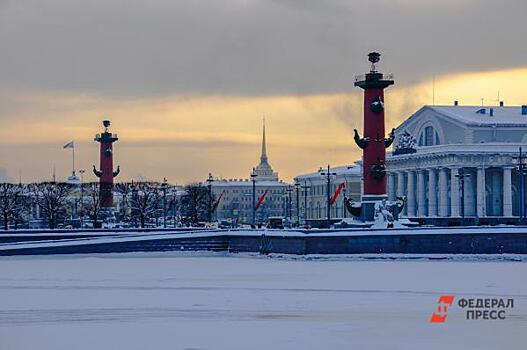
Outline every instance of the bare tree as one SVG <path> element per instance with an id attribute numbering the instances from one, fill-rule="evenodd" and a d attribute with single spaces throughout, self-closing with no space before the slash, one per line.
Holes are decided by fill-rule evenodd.
<path id="1" fill-rule="evenodd" d="M 167 206 L 167 213 L 171 213 L 167 215 L 172 218 L 172 221 L 175 228 L 176 222 L 176 215 L 178 207 L 179 201 L 177 200 L 177 196 L 175 191 L 171 191 L 173 192 L 170 194 Z"/>
<path id="2" fill-rule="evenodd" d="M 130 184 L 131 190 L 130 207 L 131 205 L 132 216 L 140 218 L 139 219 L 141 229 L 145 227 L 146 220 L 155 215 L 157 208 L 157 202 L 160 196 L 160 184 L 153 182 L 135 182 Z"/>
<path id="3" fill-rule="evenodd" d="M 82 205 L 93 222 L 94 229 L 97 225 L 98 217 L 102 209 L 100 198 L 100 187 L 99 182 L 93 182 L 84 184 L 86 193 L 87 194 L 85 202 Z"/>
<path id="4" fill-rule="evenodd" d="M 18 184 L 19 194 L 15 196 L 15 201 L 16 203 L 13 218 L 15 231 L 18 228 L 19 223 L 30 220 L 31 211 L 33 202 L 30 194 L 28 185 Z"/>
<path id="5" fill-rule="evenodd" d="M 119 182 L 114 187 L 115 191 L 121 195 L 119 210 L 120 212 L 120 220 L 128 223 L 131 219 L 131 214 L 130 197 L 132 193 L 132 184 L 128 182 Z"/>
<path id="6" fill-rule="evenodd" d="M 196 224 L 201 221 L 206 221 L 208 217 L 209 211 L 209 194 L 208 189 L 200 184 L 190 184 L 184 188 L 185 193 L 182 197 L 180 203 L 181 212 L 182 216 L 186 218 L 187 222 L 192 224 Z M 215 201 L 213 198 L 211 202 Z"/>
<path id="7" fill-rule="evenodd" d="M 16 226 L 22 210 L 24 209 L 23 186 L 15 184 L 9 183 L 0 183 L 0 209 L 1 217 L 3 224 L 4 230 L 9 230 L 9 221 L 14 221 Z"/>
<path id="8" fill-rule="evenodd" d="M 32 191 L 44 217 L 48 223 L 50 229 L 56 228 L 58 221 L 64 217 L 68 201 L 68 195 L 70 194 L 72 186 L 66 183 L 46 182 L 29 185 Z"/>

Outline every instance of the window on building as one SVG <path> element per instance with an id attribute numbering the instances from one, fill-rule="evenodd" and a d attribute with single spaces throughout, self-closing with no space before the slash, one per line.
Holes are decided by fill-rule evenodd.
<path id="1" fill-rule="evenodd" d="M 427 126 L 424 130 L 420 135 L 418 145 L 421 146 L 428 146 L 439 145 L 440 141 L 439 136 L 436 130 L 431 126 Z"/>
<path id="2" fill-rule="evenodd" d="M 434 130 L 432 126 L 427 126 L 425 129 L 425 146 L 430 146 L 434 145 Z"/>

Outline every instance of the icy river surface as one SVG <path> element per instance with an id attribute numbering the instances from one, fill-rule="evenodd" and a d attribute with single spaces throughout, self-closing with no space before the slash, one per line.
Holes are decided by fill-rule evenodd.
<path id="1" fill-rule="evenodd" d="M 143 349 L 328 349 L 525 349 L 527 339 L 527 259 L 413 259 L 301 258 L 215 255 L 197 256 L 160 254 L 119 254 L 92 256 L 3 257 L 0 267 L 0 349 L 121 349 L 126 350 Z M 514 300 L 514 307 L 506 309 L 504 320 L 466 320 L 466 310 L 457 305 L 460 299 L 479 299 L 499 298 Z M 437 300 L 442 295 L 454 295 L 454 304 L 448 309 L 446 323 L 430 323 L 431 314 L 437 310 Z"/>

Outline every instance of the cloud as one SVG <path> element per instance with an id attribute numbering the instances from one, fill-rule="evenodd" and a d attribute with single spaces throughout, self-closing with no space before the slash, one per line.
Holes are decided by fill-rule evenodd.
<path id="1" fill-rule="evenodd" d="M 227 177 L 245 176 L 258 160 L 262 115 L 267 117 L 270 162 L 287 179 L 325 164 L 349 164 L 361 156 L 354 144 L 349 131 L 362 126 L 361 91 L 353 86 L 354 76 L 368 69 L 366 53 L 374 49 L 383 53 L 380 70 L 395 73 L 396 85 L 386 91 L 387 128 L 394 127 L 425 103 L 431 103 L 431 77 L 436 75 L 436 102 L 450 104 L 453 100 L 479 105 L 481 98 L 493 103 L 498 89 L 507 104 L 525 104 L 527 50 L 522 47 L 527 2 L 520 0 L 330 0 L 326 1 L 304 0 L 152 0 L 147 2 L 136 0 L 36 0 L 0 1 L 0 123 L 0 164 L 14 174 L 21 170 L 24 178 L 35 180 L 49 178 L 54 165 L 62 178 L 70 173 L 70 154 L 60 146 L 74 138 L 79 146 L 76 154 L 79 166 L 89 169 L 97 160 L 98 150 L 92 136 L 101 130 L 101 120 L 109 118 L 120 138 L 116 148 L 116 159 L 123 168 L 120 180 L 140 174 L 152 179 L 167 177 L 173 181 L 183 182 L 204 178 L 209 171 Z"/>
<path id="2" fill-rule="evenodd" d="M 117 162 L 122 166 L 121 179 L 128 179 L 140 173 L 151 179 L 169 178 L 181 182 L 199 179 L 210 171 L 228 177 L 244 176 L 259 160 L 262 116 L 265 112 L 267 120 L 268 151 L 273 165 L 287 178 L 298 170 L 320 165 L 315 153 L 326 159 L 329 151 L 336 163 L 337 155 L 348 156 L 349 134 L 341 129 L 341 121 L 333 116 L 332 107 L 348 97 L 344 95 L 236 97 L 230 96 L 172 96 L 156 98 L 135 99 L 111 98 L 94 95 L 31 91 L 6 92 L 3 96 L 6 101 L 17 101 L 0 112 L 0 118 L 5 118 L 0 132 L 0 161 L 13 171 L 22 170 L 28 180 L 48 179 L 54 165 L 60 179 L 70 174 L 71 154 L 61 146 L 73 138 L 76 142 L 76 164 L 85 170 L 98 162 L 98 146 L 93 140 L 93 135 L 101 131 L 101 120 L 108 117 L 112 120 L 111 130 L 119 134 L 115 153 Z M 320 125 L 328 126 L 326 130 L 320 131 Z"/>
<path id="3" fill-rule="evenodd" d="M 179 94 L 262 95 L 291 95 L 345 93 L 352 90 L 354 75 L 367 69 L 366 52 L 375 49 L 384 53 L 381 69 L 395 72 L 400 84 L 413 83 L 437 75 L 456 72 L 490 70 L 523 66 L 527 60 L 527 51 L 523 49 L 524 15 L 527 11 L 527 2 L 520 0 L 441 1 L 391 0 L 266 1 L 260 0 L 203 1 L 183 0 L 174 1 L 68 0 L 23 0 L 3 2 L 0 6 L 0 73 L 3 87 L 14 87 L 96 93 L 129 98 Z"/>
<path id="4" fill-rule="evenodd" d="M 119 179 L 127 179 L 140 173 L 149 178 L 160 180 L 165 176 L 173 181 L 184 182 L 203 178 L 210 171 L 226 177 L 244 177 L 257 163 L 260 149 L 262 115 L 266 114 L 270 162 L 283 178 L 288 179 L 326 164 L 348 164 L 360 158 L 360 152 L 354 144 L 351 133 L 352 128 L 362 129 L 362 92 L 358 89 L 351 93 L 311 95 L 267 96 L 197 96 L 179 95 L 151 98 L 114 98 L 98 94 L 82 94 L 29 90 L 0 93 L 0 118 L 3 122 L 0 132 L 0 164 L 14 174 L 21 170 L 25 180 L 49 179 L 54 165 L 60 178 L 69 175 L 71 160 L 69 151 L 62 149 L 62 145 L 74 138 L 78 147 L 76 153 L 78 166 L 88 169 L 97 162 L 98 146 L 93 140 L 93 135 L 101 131 L 101 121 L 106 118 L 112 119 L 112 130 L 118 133 L 120 138 L 116 146 L 116 158 L 123 171 Z M 524 87 L 527 82 L 527 69 L 512 70 L 436 77 L 436 104 L 450 104 L 457 99 L 462 104 L 480 105 L 482 96 L 487 103 L 494 104 L 499 87 L 501 97 L 507 105 L 526 104 Z M 406 87 L 398 83 L 386 90 L 386 121 L 388 130 L 396 126 L 423 105 L 432 103 L 432 80 Z M 1 104 L 2 99 L 12 104 Z"/>

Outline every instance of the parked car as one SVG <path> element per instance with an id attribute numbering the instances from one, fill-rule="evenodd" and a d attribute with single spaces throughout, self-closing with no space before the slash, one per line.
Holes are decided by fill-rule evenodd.
<path id="1" fill-rule="evenodd" d="M 267 228 L 274 229 L 284 229 L 284 221 L 285 221 L 284 217 L 280 216 L 275 216 L 277 217 L 269 217 L 268 220 Z"/>

